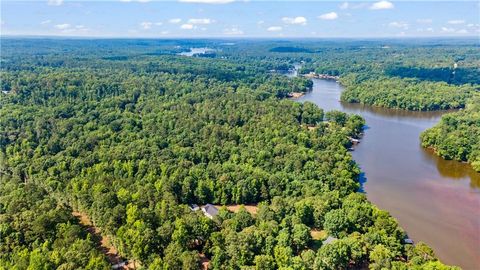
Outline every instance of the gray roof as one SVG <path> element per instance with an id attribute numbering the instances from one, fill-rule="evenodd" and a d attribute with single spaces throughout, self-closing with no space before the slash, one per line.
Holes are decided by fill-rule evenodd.
<path id="1" fill-rule="evenodd" d="M 337 240 L 338 239 L 332 236 L 328 236 L 323 242 L 323 244 L 329 244 Z"/>
<path id="2" fill-rule="evenodd" d="M 214 205 L 210 204 L 206 204 L 203 208 L 202 206 L 202 211 L 207 214 L 211 216 L 212 216 L 212 217 L 217 215 L 219 211 Z"/>
<path id="3" fill-rule="evenodd" d="M 405 244 L 409 244 L 413 245 L 414 243 L 414 241 L 412 239 L 406 238 L 405 237 L 404 242 Z"/>

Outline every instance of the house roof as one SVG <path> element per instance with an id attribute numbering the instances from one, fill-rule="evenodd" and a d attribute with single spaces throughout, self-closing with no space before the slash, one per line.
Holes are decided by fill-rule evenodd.
<path id="1" fill-rule="evenodd" d="M 210 204 L 206 204 L 203 208 L 202 206 L 202 211 L 205 211 L 203 212 L 209 215 L 212 216 L 212 217 L 217 215 L 219 211 L 214 205 Z"/>
<path id="2" fill-rule="evenodd" d="M 332 236 L 328 236 L 323 242 L 323 244 L 329 244 L 337 240 L 338 239 Z"/>

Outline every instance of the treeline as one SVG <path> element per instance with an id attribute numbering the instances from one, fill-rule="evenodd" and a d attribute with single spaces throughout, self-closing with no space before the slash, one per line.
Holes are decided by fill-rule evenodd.
<path id="1" fill-rule="evenodd" d="M 470 163 L 475 170 L 480 172 L 480 98 L 476 97 L 465 109 L 454 113 L 450 113 L 442 116 L 441 121 L 435 126 L 423 132 L 421 136 L 422 146 L 426 147 L 430 147 L 434 149 L 436 153 L 446 159 L 452 159 L 460 161 L 466 161 Z"/>
<path id="2" fill-rule="evenodd" d="M 390 76 L 404 78 L 416 78 L 420 80 L 433 81 L 437 81 L 444 82 L 455 85 L 470 84 L 480 84 L 478 77 L 480 74 L 480 68 L 476 67 L 446 67 L 437 68 L 415 67 L 407 67 L 401 66 L 399 67 L 393 66 L 384 72 Z"/>
<path id="3" fill-rule="evenodd" d="M 347 76 L 341 79 L 346 88 L 342 93 L 341 100 L 352 103 L 360 103 L 374 106 L 419 111 L 425 111 L 442 110 L 463 108 L 467 102 L 476 92 L 476 88 L 470 85 L 455 86 L 442 82 L 436 82 L 420 81 L 412 79 L 388 78 L 384 77 L 373 80 L 368 80 L 358 81 L 356 76 Z"/>
<path id="4" fill-rule="evenodd" d="M 332 48 L 328 46 L 317 44 L 315 48 L 316 54 L 293 54 L 289 56 L 302 60 L 303 64 L 300 73 L 314 72 L 324 74 L 345 76 L 351 74 L 361 75 L 363 78 L 375 80 L 382 77 L 390 77 L 409 78 L 435 82 L 443 82 L 454 85 L 473 84 L 480 84 L 480 54 L 474 41 L 460 45 L 444 41 L 436 45 L 408 43 L 400 44 L 392 41 L 387 44 L 378 41 L 369 43 L 365 42 L 349 43 L 345 42 Z"/>
<path id="5" fill-rule="evenodd" d="M 13 269 L 88 268 L 103 269 L 105 262 L 94 249 L 90 239 L 69 214 L 73 209 L 88 214 L 94 225 L 110 238 L 122 256 L 136 261 L 145 269 L 198 269 L 207 258 L 211 269 L 347 269 L 358 267 L 412 269 L 436 268 L 453 269 L 438 262 L 431 249 L 422 244 L 405 245 L 403 231 L 389 214 L 374 207 L 359 191 L 359 169 L 346 149 L 352 145 L 348 138 L 359 136 L 365 122 L 361 117 L 336 111 L 325 113 L 313 103 L 299 103 L 281 98 L 291 91 L 308 87 L 308 82 L 270 74 L 254 67 L 256 60 L 243 59 L 240 64 L 230 60 L 151 55 L 123 61 L 107 60 L 90 46 L 66 46 L 70 50 L 64 57 L 50 52 L 35 54 L 32 40 L 28 47 L 30 53 L 21 58 L 13 51 L 1 56 L 10 65 L 2 71 L 2 89 L 8 93 L 0 95 L 0 169 L 2 176 L 0 211 L 0 237 L 9 241 L 0 241 L 0 265 Z M 235 214 L 223 210 L 212 220 L 187 208 L 191 204 L 260 204 L 254 217 L 243 209 Z M 329 244 L 320 241 L 328 235 L 339 238 Z M 15 215 L 27 212 L 29 217 L 13 222 Z M 55 66 L 35 64 L 41 54 L 42 63 L 57 62 Z M 320 238 L 312 237 L 311 231 L 325 234 Z M 39 225 L 30 223 L 40 216 Z"/>
<path id="6" fill-rule="evenodd" d="M 426 41 L 412 42 L 404 44 L 399 41 L 393 41 L 381 43 L 377 41 L 367 42 L 347 43 L 334 48 L 310 45 L 310 49 L 315 50 L 316 54 L 290 54 L 303 62 L 302 67 L 299 72 L 305 74 L 312 72 L 331 75 L 340 76 L 347 89 L 342 96 L 343 100 L 349 102 L 358 102 L 370 105 L 409 110 L 441 110 L 455 108 L 463 108 L 474 90 L 478 91 L 480 83 L 480 54 L 474 41 L 466 41 L 467 43 L 457 44 L 453 41 L 442 41 L 437 44 L 430 44 Z"/>

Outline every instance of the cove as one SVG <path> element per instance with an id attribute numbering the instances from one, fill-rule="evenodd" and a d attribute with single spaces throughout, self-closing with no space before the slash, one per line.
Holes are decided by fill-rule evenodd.
<path id="1" fill-rule="evenodd" d="M 430 245 L 442 262 L 459 266 L 465 269 L 477 269 L 480 265 L 480 173 L 475 172 L 468 164 L 445 160 L 437 156 L 429 150 L 421 147 L 419 136 L 421 132 L 437 123 L 444 112 L 413 112 L 380 108 L 339 102 L 343 86 L 332 80 L 313 79 L 313 90 L 296 100 L 300 102 L 308 101 L 313 102 L 326 111 L 337 110 L 361 115 L 366 121 L 365 134 L 352 153 L 353 157 L 362 170 L 365 183 L 363 187 L 369 200 L 380 208 L 389 211 L 399 222 L 401 226 L 415 242 L 422 241 Z"/>

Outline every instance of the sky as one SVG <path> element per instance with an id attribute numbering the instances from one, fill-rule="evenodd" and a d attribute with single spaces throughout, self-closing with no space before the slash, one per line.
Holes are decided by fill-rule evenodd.
<path id="1" fill-rule="evenodd" d="M 332 38 L 422 37 L 480 37 L 480 1 L 307 1 L 206 0 L 176 0 L 166 1 L 144 0 L 111 0 L 97 1 L 43 0 L 29 1 L 1 0 L 0 4 L 1 12 L 1 22 L 0 35 L 5 36 L 58 36 L 103 37 L 192 38 L 213 37 L 224 38 L 233 37 L 240 38 L 255 37 Z"/>

